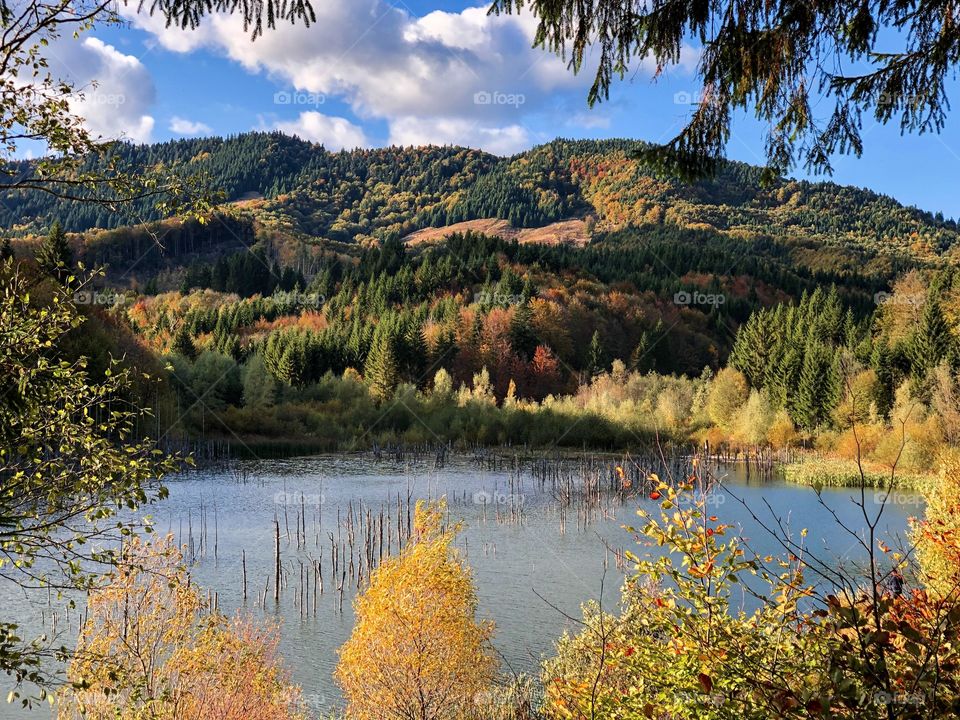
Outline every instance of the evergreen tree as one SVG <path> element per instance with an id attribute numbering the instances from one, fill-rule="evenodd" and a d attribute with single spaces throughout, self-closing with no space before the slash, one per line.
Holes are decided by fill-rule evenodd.
<path id="1" fill-rule="evenodd" d="M 949 327 L 943 315 L 939 300 L 932 294 L 927 301 L 917 329 L 910 343 L 909 351 L 912 373 L 912 388 L 914 395 L 924 400 L 928 399 L 929 393 L 928 378 L 931 370 L 937 366 L 941 361 L 949 356 L 953 340 Z"/>
<path id="2" fill-rule="evenodd" d="M 194 361 L 197 356 L 197 350 L 188 330 L 184 324 L 181 324 L 174 336 L 171 346 L 171 352 Z"/>
<path id="3" fill-rule="evenodd" d="M 521 358 L 526 359 L 532 358 L 538 344 L 538 340 L 532 326 L 532 309 L 527 301 L 517 307 L 511 320 L 510 333 L 510 339 L 514 350 Z"/>
<path id="4" fill-rule="evenodd" d="M 891 348 L 887 337 L 881 337 L 875 344 L 871 356 L 870 363 L 876 374 L 877 378 L 876 390 L 873 398 L 879 417 L 887 418 L 895 402 L 895 391 L 897 384 L 897 373 Z"/>
<path id="5" fill-rule="evenodd" d="M 606 366 L 606 354 L 600 338 L 599 330 L 595 330 L 591 339 L 587 354 L 587 364 L 586 368 L 590 377 L 603 372 Z"/>
<path id="6" fill-rule="evenodd" d="M 382 402 L 390 397 L 396 385 L 398 373 L 395 355 L 390 339 L 386 333 L 378 331 L 375 336 L 364 366 L 364 378 L 367 383 L 371 393 L 378 402 Z"/>
<path id="7" fill-rule="evenodd" d="M 831 408 L 829 404 L 833 393 L 833 385 L 831 375 L 831 358 L 825 346 L 818 342 L 812 341 L 807 346 L 804 356 L 794 403 L 794 418 L 800 426 L 808 430 L 814 430 L 825 421 Z"/>
<path id="8" fill-rule="evenodd" d="M 43 271 L 63 284 L 72 271 L 73 263 L 73 255 L 66 236 L 59 221 L 55 221 L 36 253 L 36 261 Z"/>
<path id="9" fill-rule="evenodd" d="M 11 246 L 11 242 L 9 237 L 4 237 L 0 245 L 0 262 L 5 261 L 13 257 L 13 251 Z"/>

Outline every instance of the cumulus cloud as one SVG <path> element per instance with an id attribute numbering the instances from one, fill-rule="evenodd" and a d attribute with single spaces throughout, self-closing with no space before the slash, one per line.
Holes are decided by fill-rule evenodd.
<path id="1" fill-rule="evenodd" d="M 252 72 L 263 72 L 299 92 L 343 100 L 360 121 L 385 120 L 391 141 L 464 142 L 495 152 L 514 152 L 533 138 L 526 128 L 532 119 L 568 115 L 581 108 L 592 78 L 594 64 L 588 60 L 580 76 L 571 74 L 565 61 L 551 53 L 532 48 L 537 20 L 528 12 L 497 16 L 488 15 L 486 5 L 455 12 L 438 10 L 419 17 L 384 0 L 328 0 L 314 5 L 318 20 L 308 28 L 284 24 L 251 42 L 239 16 L 219 15 L 205 19 L 196 31 L 167 28 L 161 18 L 129 13 L 135 24 L 153 34 L 155 41 L 170 51 L 187 52 L 202 48 L 224 54 Z M 640 67 L 640 77 L 651 75 Z"/>
<path id="2" fill-rule="evenodd" d="M 124 139 L 136 142 L 149 142 L 155 122 L 149 111 L 155 100 L 156 91 L 151 75 L 138 58 L 121 52 L 97 38 L 88 36 L 79 38 L 65 37 L 52 44 L 49 54 L 49 68 L 52 75 L 72 84 L 77 91 L 71 102 L 71 111 L 84 118 L 86 127 L 93 133 L 105 139 Z"/>
<path id="3" fill-rule="evenodd" d="M 204 48 L 221 52 L 251 71 L 264 72 L 302 92 L 343 99 L 358 118 L 386 120 L 391 141 L 414 140 L 421 142 L 468 142 L 494 152 L 513 152 L 530 137 L 523 128 L 526 116 L 556 102 L 557 91 L 575 90 L 580 98 L 584 93 L 590 78 L 573 76 L 560 58 L 531 48 L 536 20 L 531 15 L 488 16 L 484 6 L 457 12 L 436 11 L 419 18 L 382 0 L 329 0 L 315 4 L 318 21 L 309 28 L 284 25 L 251 43 L 237 16 L 216 16 L 206 20 L 196 32 L 167 29 L 159 19 L 137 15 L 132 19 L 168 50 L 183 52 Z M 478 97 L 501 98 L 492 102 L 477 102 Z"/>
<path id="4" fill-rule="evenodd" d="M 516 124 L 503 127 L 489 127 L 470 120 L 444 118 L 426 119 L 411 117 L 393 119 L 390 125 L 390 143 L 397 145 L 425 145 L 429 144 L 450 145 L 458 145 L 482 148 L 488 152 L 500 155 L 511 155 L 530 147 L 531 139 L 529 132 L 522 126 Z"/>
<path id="5" fill-rule="evenodd" d="M 300 114 L 297 120 L 277 122 L 273 127 L 289 135 L 295 135 L 303 139 L 322 144 L 329 150 L 351 149 L 368 145 L 364 131 L 357 125 L 352 123 L 344 118 L 331 116 L 315 111 L 305 111 Z"/>
<path id="6" fill-rule="evenodd" d="M 197 121 L 192 121 L 188 119 L 177 116 L 173 116 L 170 121 L 169 127 L 170 131 L 180 135 L 191 136 L 209 134 L 213 131 L 207 124 Z"/>

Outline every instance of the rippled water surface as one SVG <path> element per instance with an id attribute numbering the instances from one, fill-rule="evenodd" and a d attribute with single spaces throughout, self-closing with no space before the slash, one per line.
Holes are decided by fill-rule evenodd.
<path id="1" fill-rule="evenodd" d="M 634 496 L 607 496 L 585 524 L 574 505 L 561 515 L 555 486 L 536 482 L 527 471 L 489 470 L 470 458 L 454 458 L 437 470 L 430 461 L 397 463 L 356 456 L 313 456 L 249 463 L 241 479 L 235 469 L 202 469 L 168 481 L 169 498 L 153 509 L 157 530 L 173 533 L 200 555 L 201 511 L 205 519 L 204 548 L 193 569 L 196 582 L 216 594 L 220 609 L 229 612 L 243 605 L 241 555 L 246 554 L 249 610 L 282 619 L 282 651 L 306 697 L 318 711 L 338 704 L 339 695 L 331 677 L 338 648 L 351 632 L 353 587 L 345 590 L 342 613 L 330 570 L 330 535 L 350 511 L 376 514 L 389 507 L 395 530 L 397 499 L 447 497 L 451 516 L 463 520 L 465 529 L 456 543 L 474 571 L 482 615 L 497 622 L 495 644 L 506 667 L 535 673 L 540 658 L 550 654 L 554 640 L 571 624 L 563 615 L 578 615 L 581 602 L 601 596 L 606 606 L 615 606 L 622 577 L 613 550 L 632 546 L 632 539 L 622 526 L 633 522 L 638 505 L 652 501 Z M 716 496 L 714 511 L 723 521 L 739 525 L 757 552 L 778 551 L 737 498 L 767 518 L 767 504 L 795 530 L 808 527 L 810 547 L 835 557 L 856 559 L 856 540 L 843 532 L 812 490 L 773 480 L 748 480 L 739 468 L 720 470 L 725 486 Z M 51 628 L 46 598 L 28 597 L 10 587 L 0 587 L 5 608 L 14 607 L 28 637 Z M 294 604 L 301 567 L 322 558 L 326 591 L 303 611 Z M 880 526 L 887 537 L 904 534 L 908 517 L 922 510 L 915 495 L 895 494 Z M 283 560 L 288 585 L 278 606 L 273 603 L 272 579 L 264 610 L 257 602 L 273 569 L 274 518 L 279 519 Z M 825 490 L 824 500 L 848 526 L 860 528 L 864 523 L 847 490 Z M 0 718 L 47 717 L 50 712 L 43 709 L 28 713 L 0 704 Z M 298 552 L 295 529 L 301 508 L 305 508 L 305 542 Z M 65 638 L 75 631 L 75 616 L 69 628 L 61 615 L 58 624 Z"/>

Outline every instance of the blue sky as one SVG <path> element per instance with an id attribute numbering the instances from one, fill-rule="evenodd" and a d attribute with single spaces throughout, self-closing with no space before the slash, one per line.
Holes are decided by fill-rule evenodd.
<path id="1" fill-rule="evenodd" d="M 573 77 L 558 58 L 530 47 L 534 21 L 528 17 L 487 18 L 484 6 L 457 1 L 314 0 L 319 22 L 310 29 L 284 27 L 250 43 L 235 18 L 215 18 L 193 33 L 166 29 L 161 19 L 130 15 L 130 26 L 97 28 L 78 40 L 64 39 L 54 48 L 62 71 L 91 96 L 78 107 L 96 132 L 143 141 L 276 128 L 323 143 L 330 148 L 392 144 L 457 143 L 507 155 L 558 136 L 583 138 L 628 137 L 654 141 L 668 140 L 682 125 L 690 109 L 681 99 L 697 92 L 691 71 L 697 55 L 691 48 L 683 64 L 653 84 L 649 68 L 640 67 L 614 88 L 610 101 L 589 110 L 585 99 L 591 76 Z M 865 153 L 861 159 L 836 157 L 833 181 L 868 187 L 912 205 L 960 218 L 960 122 L 953 118 L 941 135 L 901 136 L 897 127 L 864 122 Z M 763 129 L 749 117 L 738 120 L 728 150 L 730 157 L 757 164 L 763 163 Z"/>

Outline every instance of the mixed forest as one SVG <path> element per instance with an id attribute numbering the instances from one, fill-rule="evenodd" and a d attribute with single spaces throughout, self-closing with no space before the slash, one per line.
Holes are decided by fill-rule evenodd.
<path id="1" fill-rule="evenodd" d="M 230 619 L 194 584 L 186 555 L 168 538 L 133 537 L 82 557 L 107 569 L 91 574 L 74 557 L 110 523 L 124 539 L 140 530 L 121 513 L 165 498 L 154 478 L 183 469 L 192 449 L 197 455 L 381 448 L 508 446 L 533 451 L 679 449 L 690 475 L 664 478 L 627 462 L 609 467 L 613 493 L 643 502 L 635 538 L 669 553 L 617 555 L 626 577 L 616 612 L 590 604 L 535 677 L 505 675 L 493 648 L 494 625 L 478 619 L 477 593 L 444 503 L 408 506 L 405 528 L 397 518 L 396 544 L 358 585 L 353 635 L 341 649 L 335 673 L 350 719 L 506 720 L 668 717 L 906 718 L 948 715 L 957 708 L 956 645 L 956 448 L 960 438 L 960 276 L 955 268 L 956 224 L 860 189 L 785 180 L 762 186 L 758 169 L 731 163 L 714 179 L 687 186 L 658 176 L 631 159 L 628 141 L 555 142 L 505 160 L 462 148 L 399 148 L 335 153 L 281 134 L 254 134 L 113 150 L 122 162 L 160 166 L 220 189 L 220 201 L 203 213 L 166 218 L 132 202 L 120 216 L 99 203 L 56 202 L 32 191 L 10 192 L 4 201 L 1 368 L 19 368 L 1 427 L 11 449 L 0 456 L 7 514 L 33 513 L 14 537 L 22 567 L 49 564 L 88 595 L 86 613 L 55 704 L 58 719 L 129 717 L 302 719 L 313 716 L 279 655 L 279 629 L 243 614 Z M 758 557 L 717 514 L 711 498 L 718 486 L 701 457 L 770 457 L 792 458 L 786 476 L 806 483 L 922 489 L 930 503 L 905 555 L 873 539 L 863 545 L 870 579 L 818 560 L 799 537 L 773 530 L 784 556 Z M 0 624 L 0 663 L 23 685 L 50 688 L 43 651 L 21 647 L 16 623 Z M 876 528 L 886 500 L 874 507 L 863 491 L 859 505 L 868 529 Z M 280 517 L 276 518 L 277 575 L 262 592 L 281 596 Z M 733 597 L 747 591 L 758 601 L 750 614 L 735 608 Z M 824 578 L 840 590 L 822 593 Z"/>
<path id="2" fill-rule="evenodd" d="M 814 448 L 850 456 L 854 424 L 873 428 L 859 450 L 882 464 L 899 449 L 894 430 L 914 438 L 902 466 L 920 472 L 931 469 L 938 446 L 960 435 L 955 403 L 960 354 L 955 271 L 956 224 L 862 189 L 787 180 L 765 187 L 757 169 L 731 162 L 716 178 L 688 186 L 656 175 L 631 159 L 629 141 L 557 141 L 506 160 L 463 148 L 392 148 L 333 153 L 283 134 L 255 134 L 116 148 L 125 161 L 205 174 L 228 200 L 204 217 L 157 219 L 145 205 L 134 225 L 94 204 L 59 202 L 29 191 L 7 198 L 6 252 L 35 263 L 38 276 L 73 291 L 86 321 L 76 348 L 102 370 L 114 355 L 151 370 L 152 383 L 137 389 L 157 412 L 151 429 L 169 439 L 222 440 L 235 444 L 354 449 L 378 442 L 621 448 L 649 443 L 655 437 L 737 447 Z M 468 221 L 492 217 L 518 229 L 580 218 L 588 236 L 581 242 L 529 242 L 477 232 Z M 423 227 L 449 228 L 427 243 L 411 241 Z M 77 262 L 100 273 L 82 278 Z"/>

